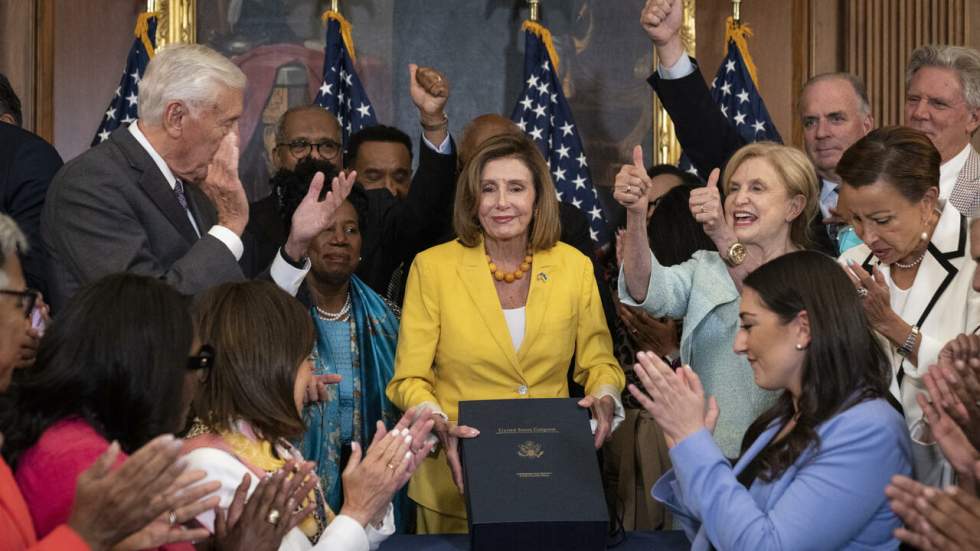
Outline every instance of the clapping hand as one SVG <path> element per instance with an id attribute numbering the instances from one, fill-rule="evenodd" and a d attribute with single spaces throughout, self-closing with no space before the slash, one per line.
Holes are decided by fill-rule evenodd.
<path id="1" fill-rule="evenodd" d="M 404 472 L 402 485 L 406 484 L 416 469 L 427 456 L 437 441 L 429 438 L 435 423 L 431 410 L 427 408 L 409 408 L 392 430 L 407 431 L 411 438 L 411 445 L 409 450 L 412 455 L 410 467 Z M 379 422 L 377 431 L 382 438 L 388 433 L 383 424 Z"/>
<path id="2" fill-rule="evenodd" d="M 901 475 L 894 477 L 885 490 L 894 512 L 903 520 L 905 527 L 896 529 L 895 537 L 923 551 L 942 551 L 980 548 L 980 499 L 954 486 L 943 490 L 924 485 Z"/>
<path id="3" fill-rule="evenodd" d="M 673 372 L 656 354 L 639 351 L 634 369 L 643 387 L 643 391 L 631 383 L 628 388 L 630 392 L 662 428 L 669 447 L 672 447 L 687 437 L 705 428 L 713 432 L 720 412 L 714 396 L 706 401 L 703 388 L 698 377 L 689 366 L 684 366 Z"/>
<path id="4" fill-rule="evenodd" d="M 962 334 L 946 343 L 940 353 L 939 358 L 940 370 L 951 393 L 955 396 L 954 405 L 955 413 L 951 412 L 954 418 L 963 428 L 975 448 L 980 449 L 980 335 L 972 334 Z M 942 381 L 938 381 L 942 389 Z"/>
<path id="5" fill-rule="evenodd" d="M 383 518 L 394 493 L 402 487 L 407 479 L 405 475 L 414 465 L 411 449 L 413 441 L 411 430 L 396 428 L 388 432 L 384 430 L 383 424 L 379 420 L 377 429 L 372 442 L 365 455 L 356 442 L 352 442 L 350 458 L 342 474 L 344 504 L 340 513 L 351 517 L 363 526 L 379 523 Z"/>
<path id="6" fill-rule="evenodd" d="M 317 236 L 333 224 L 336 211 L 348 196 L 356 180 L 357 174 L 354 170 L 334 176 L 330 189 L 323 200 L 319 200 L 324 184 L 324 175 L 320 171 L 315 174 L 310 184 L 309 189 L 293 214 L 290 233 L 284 248 L 285 252 L 291 259 L 298 260 L 305 258 L 311 242 Z"/>
<path id="7" fill-rule="evenodd" d="M 651 182 L 644 164 L 642 147 L 638 145 L 633 148 L 633 164 L 623 164 L 615 179 L 613 196 L 626 210 L 629 215 L 641 216 L 645 220 L 649 201 L 648 192 Z"/>
<path id="8" fill-rule="evenodd" d="M 973 446 L 962 429 L 948 413 L 948 409 L 954 409 L 952 402 L 954 398 L 944 384 L 945 391 L 940 388 L 938 381 L 942 379 L 937 366 L 933 366 L 921 377 L 928 392 L 928 397 L 922 393 L 916 394 L 916 399 L 923 412 L 925 420 L 929 426 L 932 434 L 946 458 L 963 480 L 973 480 L 974 465 L 980 458 L 980 454 Z"/>
<path id="9" fill-rule="evenodd" d="M 932 395 L 946 412 L 964 431 L 974 448 L 980 449 L 980 336 L 961 334 L 946 344 L 939 354 L 938 363 L 930 368 L 939 395 Z"/>
<path id="10" fill-rule="evenodd" d="M 78 478 L 72 510 L 68 523 L 93 549 L 145 549 L 182 541 L 190 541 L 208 537 L 208 530 L 201 528 L 186 528 L 181 525 L 217 505 L 217 497 L 202 499 L 220 488 L 219 482 L 196 484 L 206 476 L 205 471 L 195 470 L 188 471 L 185 466 L 177 461 L 182 443 L 168 434 L 155 439 L 130 456 L 118 469 L 111 469 L 120 452 L 119 444 L 114 443 Z"/>
<path id="11" fill-rule="evenodd" d="M 316 510 L 316 501 L 307 497 L 319 481 L 313 473 L 314 463 L 308 462 L 298 465 L 290 459 L 283 468 L 259 481 L 251 497 L 247 497 L 251 482 L 250 475 L 246 473 L 236 490 L 232 501 L 226 511 L 218 506 L 214 508 L 215 518 L 215 548 L 221 551 L 274 550 L 279 548 L 285 535 Z"/>

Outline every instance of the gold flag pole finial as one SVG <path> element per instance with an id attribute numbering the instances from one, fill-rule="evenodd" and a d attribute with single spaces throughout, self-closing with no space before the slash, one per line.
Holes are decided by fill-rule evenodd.
<path id="1" fill-rule="evenodd" d="M 732 0 L 733 8 L 733 20 L 736 25 L 740 25 L 740 8 L 741 0 Z"/>
<path id="2" fill-rule="evenodd" d="M 540 0 L 528 0 L 530 10 L 529 19 L 530 21 L 539 22 L 539 10 Z"/>
<path id="3" fill-rule="evenodd" d="M 331 0 L 331 10 L 337 12 L 339 12 L 339 0 Z"/>

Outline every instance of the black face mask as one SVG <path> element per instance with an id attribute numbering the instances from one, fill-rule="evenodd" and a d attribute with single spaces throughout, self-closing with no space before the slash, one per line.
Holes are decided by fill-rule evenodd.
<path id="1" fill-rule="evenodd" d="M 300 160 L 293 170 L 281 169 L 272 177 L 271 182 L 273 192 L 277 198 L 279 212 L 288 230 L 291 225 L 291 219 L 296 209 L 308 192 L 310 183 L 317 172 L 322 172 L 325 177 L 324 187 L 319 198 L 321 201 L 330 188 L 333 178 L 338 175 L 338 169 L 332 162 L 313 158 L 309 156 Z"/>

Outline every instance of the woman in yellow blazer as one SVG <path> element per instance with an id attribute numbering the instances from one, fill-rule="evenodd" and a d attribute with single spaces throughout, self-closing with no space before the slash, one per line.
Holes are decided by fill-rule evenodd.
<path id="1" fill-rule="evenodd" d="M 387 388 L 387 396 L 402 410 L 418 405 L 432 409 L 437 420 L 434 430 L 442 444 L 439 452 L 422 462 L 410 484 L 409 495 L 418 505 L 418 533 L 467 532 L 467 525 L 457 447 L 458 437 L 474 437 L 475 429 L 455 425 L 459 400 L 568 397 L 567 371 L 571 361 L 575 357 L 574 380 L 585 387 L 587 395 L 579 405 L 591 408 L 597 424 L 595 442 L 597 449 L 611 433 L 614 420 L 623 418 L 619 396 L 626 380 L 615 359 L 590 260 L 570 246 L 559 242 L 558 202 L 547 165 L 532 141 L 521 135 L 503 135 L 486 141 L 465 167 L 458 184 L 453 222 L 458 239 L 419 253 L 411 267 L 406 290 L 393 377 Z"/>

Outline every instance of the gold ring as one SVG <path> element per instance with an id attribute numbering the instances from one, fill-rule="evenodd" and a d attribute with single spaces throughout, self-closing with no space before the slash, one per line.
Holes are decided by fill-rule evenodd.
<path id="1" fill-rule="evenodd" d="M 387 462 L 386 468 L 389 469 L 394 470 L 396 466 L 389 462 L 388 464 Z"/>
<path id="2" fill-rule="evenodd" d="M 269 523 L 273 525 L 277 525 L 280 518 L 281 514 L 277 509 L 271 509 L 266 519 Z"/>
<path id="3" fill-rule="evenodd" d="M 700 212 L 703 213 L 707 212 L 706 211 L 706 207 L 703 203 L 701 206 Z"/>
<path id="4" fill-rule="evenodd" d="M 171 510 L 170 512 L 169 510 L 168 517 L 169 524 L 172 528 L 173 527 L 177 524 L 177 516 L 175 511 Z"/>

